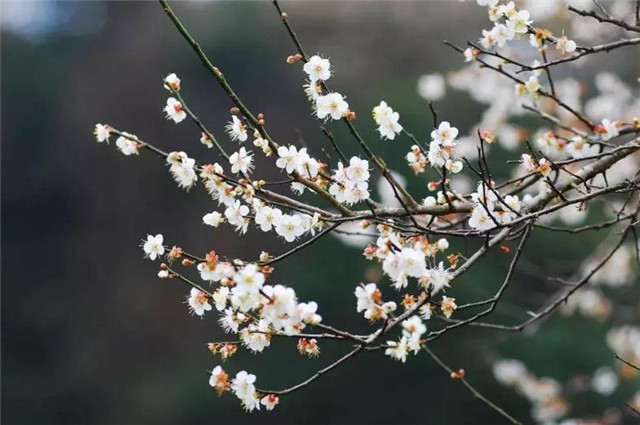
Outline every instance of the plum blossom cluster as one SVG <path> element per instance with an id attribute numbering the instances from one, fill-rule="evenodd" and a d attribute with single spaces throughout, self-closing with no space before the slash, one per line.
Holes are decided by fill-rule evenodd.
<path id="1" fill-rule="evenodd" d="M 399 113 L 395 112 L 391 107 L 389 107 L 385 101 L 381 101 L 379 105 L 373 108 L 372 112 L 374 120 L 378 126 L 378 131 L 383 139 L 394 140 L 397 134 L 402 132 L 403 128 L 399 123 Z"/>
<path id="2" fill-rule="evenodd" d="M 453 329 L 476 322 L 486 328 L 519 331 L 558 310 L 565 316 L 576 314 L 603 322 L 627 320 L 616 307 L 617 289 L 634 281 L 638 248 L 627 241 L 638 223 L 640 103 L 637 90 L 609 72 L 596 74 L 592 98 L 589 85 L 566 73 L 548 72 L 552 66 L 575 63 L 584 56 L 640 43 L 633 38 L 593 47 L 580 45 L 594 35 L 572 23 L 567 35 L 554 36 L 550 30 L 534 26 L 532 17 L 560 13 L 556 2 L 476 0 L 487 9 L 492 27 L 466 49 L 454 48 L 464 56 L 465 68 L 448 74 L 427 73 L 418 80 L 418 95 L 431 102 L 443 99 L 449 88 L 464 91 L 475 101 L 487 106 L 479 121 L 462 133 L 448 121 L 440 121 L 434 103 L 429 104 L 433 124 L 424 140 L 407 131 L 412 125 L 383 100 L 371 110 L 379 138 L 403 145 L 397 157 L 382 158 L 375 153 L 379 147 L 360 136 L 354 122 L 358 118 L 343 95 L 326 86 L 334 73 L 330 61 L 321 55 L 306 56 L 284 12 L 274 3 L 299 52 L 286 58 L 289 64 L 303 63 L 304 91 L 331 147 L 320 152 L 313 143 L 303 147 L 270 136 L 267 116 L 250 112 L 218 68 L 202 60 L 231 100 L 230 121 L 220 118 L 219 130 L 210 131 L 192 112 L 175 72 L 163 78 L 163 87 L 171 93 L 163 112 L 175 124 L 191 119 L 199 129 L 200 142 L 221 159 L 201 164 L 182 150 L 166 152 L 131 134 L 100 123 L 93 130 L 98 143 L 114 141 L 117 149 L 127 157 L 149 151 L 162 157 L 178 187 L 189 191 L 199 181 L 218 207 L 203 211 L 202 224 L 215 229 L 225 222 L 241 235 L 258 229 L 288 243 L 288 250 L 277 257 L 263 250 L 257 259 L 228 258 L 213 250 L 198 256 L 166 243 L 163 234 L 149 235 L 140 244 L 146 258 L 160 262 L 158 278 L 183 282 L 191 287 L 184 300 L 186 311 L 200 319 L 216 316 L 221 328 L 234 338 L 207 344 L 211 354 L 224 363 L 242 349 L 255 354 L 264 352 L 275 338 L 295 340 L 295 353 L 308 358 L 320 357 L 324 337 L 347 345 L 352 350 L 297 385 L 280 391 L 259 389 L 256 376 L 242 369 L 233 378 L 219 364 L 211 371 L 209 384 L 219 396 L 228 392 L 236 396 L 246 411 L 272 410 L 284 395 L 300 389 L 364 351 L 378 351 L 393 360 L 404 363 L 413 355 L 426 352 L 436 359 L 427 344 Z M 303 290 L 274 280 L 274 266 L 330 234 L 363 251 L 364 258 L 372 262 L 365 281 L 345 293 L 356 298 L 355 313 L 363 315 L 373 330 L 362 335 L 326 324 L 315 301 L 302 302 Z M 526 321 L 503 325 L 483 318 L 491 314 L 510 287 L 521 285 L 513 276 L 532 231 L 578 232 L 616 228 L 580 265 L 570 280 L 555 278 L 565 285 L 537 310 L 526 307 Z M 555 424 L 570 412 L 571 387 L 552 378 L 538 378 L 518 360 L 498 360 L 492 369 L 498 382 L 530 400 L 533 417 L 538 423 Z M 586 388 L 608 398 L 638 371 L 632 366 L 640 363 L 640 332 L 636 326 L 620 325 L 606 333 L 606 346 L 624 360 L 616 368 L 606 365 L 587 372 Z M 466 301 L 455 280 L 473 268 L 492 250 L 509 262 L 504 283 L 483 301 Z M 354 154 L 334 136 L 330 126 L 345 125 L 360 151 Z M 500 148 L 511 167 L 491 168 L 486 154 Z M 416 177 L 410 182 L 389 167 L 404 159 Z M 456 372 L 444 365 L 452 379 L 465 380 L 464 368 Z M 513 423 L 519 423 L 491 403 L 486 403 Z M 174 22 L 180 22 L 163 0 L 164 9 Z M 614 26 L 631 25 L 603 15 Z M 220 130 L 231 140 L 218 141 L 215 135 Z M 488 291 L 491 282 L 483 282 L 476 292 Z M 267 181 L 279 171 L 283 181 Z M 244 143 L 252 138 L 255 154 Z M 556 219 L 568 227 L 554 226 Z M 599 11 L 590 8 L 587 17 Z"/>
<path id="3" fill-rule="evenodd" d="M 508 224 L 519 216 L 521 208 L 521 203 L 518 195 L 507 195 L 503 198 L 499 196 L 493 185 L 492 181 L 487 182 L 483 181 L 478 184 L 476 192 L 472 194 L 472 199 L 474 206 L 470 217 L 468 223 L 471 228 L 483 231 L 492 229 L 499 226 Z"/>
<path id="4" fill-rule="evenodd" d="M 569 406 L 567 401 L 562 392 L 562 387 L 560 383 L 552 378 L 548 377 L 539 378 L 528 371 L 526 367 L 521 361 L 512 359 L 504 359 L 495 363 L 493 369 L 494 376 L 499 383 L 510 388 L 512 388 L 525 397 L 532 403 L 532 415 L 536 421 L 543 423 L 549 423 L 557 420 L 562 417 L 567 413 Z"/>
<path id="5" fill-rule="evenodd" d="M 209 385 L 215 389 L 219 396 L 230 390 L 241 402 L 246 411 L 260 410 L 261 404 L 268 410 L 272 410 L 279 402 L 279 398 L 274 394 L 267 394 L 261 397 L 255 386 L 256 376 L 245 371 L 239 371 L 233 379 L 229 382 L 229 375 L 223 370 L 221 366 L 216 366 L 211 372 Z"/>

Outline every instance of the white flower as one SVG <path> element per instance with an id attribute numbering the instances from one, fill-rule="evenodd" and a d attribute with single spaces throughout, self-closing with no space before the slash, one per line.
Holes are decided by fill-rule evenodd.
<path id="1" fill-rule="evenodd" d="M 465 62 L 469 62 L 473 61 L 476 57 L 473 48 L 466 48 L 463 53 L 465 60 Z"/>
<path id="2" fill-rule="evenodd" d="M 446 169 L 450 171 L 451 173 L 456 174 L 462 171 L 463 165 L 464 164 L 460 161 L 453 161 L 449 159 L 447 160 L 446 160 L 444 165 Z"/>
<path id="3" fill-rule="evenodd" d="M 231 332 L 236 333 L 238 332 L 239 322 L 238 318 L 234 313 L 232 308 L 228 308 L 224 310 L 224 314 L 219 320 L 219 322 L 225 332 Z M 244 315 L 242 313 L 238 313 L 240 314 L 244 319 Z"/>
<path id="4" fill-rule="evenodd" d="M 433 130 L 431 133 L 431 138 L 436 141 L 441 145 L 448 144 L 452 143 L 456 138 L 458 134 L 458 129 L 451 126 L 449 122 L 443 120 L 440 124 L 437 130 Z"/>
<path id="5" fill-rule="evenodd" d="M 244 218 L 249 212 L 249 208 L 245 205 L 241 205 L 240 201 L 236 200 L 233 205 L 228 206 L 225 210 L 225 216 L 230 224 L 235 226 L 239 229 L 243 228 L 244 224 Z"/>
<path id="6" fill-rule="evenodd" d="M 247 398 L 247 396 L 253 396 L 256 390 L 255 387 L 256 375 L 250 374 L 243 370 L 237 373 L 236 377 L 232 380 L 231 385 L 231 389 L 239 399 L 243 400 Z"/>
<path id="7" fill-rule="evenodd" d="M 252 324 L 240 331 L 240 337 L 242 340 L 244 345 L 253 352 L 261 352 L 270 345 L 269 327 L 267 321 L 262 318 L 257 325 Z"/>
<path id="8" fill-rule="evenodd" d="M 196 288 L 192 288 L 188 297 L 187 295 L 187 301 L 191 312 L 199 316 L 203 316 L 205 311 L 209 311 L 213 308 L 208 302 L 208 298 L 207 294 L 203 292 Z"/>
<path id="9" fill-rule="evenodd" d="M 524 87 L 529 94 L 535 94 L 540 88 L 541 87 L 539 83 L 538 78 L 534 75 L 533 75 L 525 82 Z"/>
<path id="10" fill-rule="evenodd" d="M 240 291 L 254 293 L 258 293 L 262 287 L 265 281 L 265 277 L 263 273 L 259 271 L 258 267 L 254 264 L 249 264 L 234 274 L 233 279 L 236 284 L 236 286 L 232 289 Z"/>
<path id="11" fill-rule="evenodd" d="M 571 143 L 566 145 L 566 151 L 573 157 L 571 158 L 577 159 L 597 154 L 599 150 L 597 145 L 590 145 L 585 138 L 580 136 L 576 136 L 571 139 Z"/>
<path id="12" fill-rule="evenodd" d="M 228 122 L 225 128 L 230 137 L 234 141 L 238 141 L 242 142 L 246 141 L 248 137 L 247 128 L 237 116 L 233 115 L 232 117 L 232 121 Z"/>
<path id="13" fill-rule="evenodd" d="M 175 73 L 170 73 L 164 80 L 164 86 L 167 90 L 172 91 L 168 88 L 170 87 L 176 91 L 180 90 L 180 80 Z"/>
<path id="14" fill-rule="evenodd" d="M 368 161 L 355 156 L 350 159 L 349 167 L 345 171 L 347 178 L 354 182 L 359 182 L 368 181 L 370 175 L 368 167 Z"/>
<path id="15" fill-rule="evenodd" d="M 527 33 L 528 27 L 533 21 L 529 19 L 531 14 L 526 10 L 521 10 L 516 13 L 510 16 L 508 10 L 503 13 L 509 17 L 507 21 L 507 26 L 516 33 L 523 34 Z"/>
<path id="16" fill-rule="evenodd" d="M 562 37 L 558 38 L 556 45 L 556 49 L 562 52 L 563 53 L 570 53 L 575 51 L 577 47 L 576 43 L 574 41 L 570 40 L 565 36 L 563 35 Z"/>
<path id="17" fill-rule="evenodd" d="M 281 236 L 288 242 L 293 242 L 295 239 L 303 234 L 305 230 L 304 231 L 303 223 L 299 215 L 288 215 L 284 214 L 286 215 L 282 215 L 280 219 L 275 226 L 275 230 L 277 234 Z"/>
<path id="18" fill-rule="evenodd" d="M 402 324 L 404 331 L 410 335 L 417 335 L 418 337 L 422 335 L 426 332 L 427 328 L 422 322 L 419 316 L 415 315 L 410 318 L 403 321 Z"/>
<path id="19" fill-rule="evenodd" d="M 285 169 L 287 173 L 291 174 L 291 173 L 299 168 L 301 164 L 301 159 L 296 147 L 294 146 L 287 147 L 283 146 L 280 146 L 277 151 L 279 157 L 276 161 L 276 166 L 281 169 Z"/>
<path id="20" fill-rule="evenodd" d="M 407 339 L 403 336 L 398 342 L 392 341 L 387 341 L 389 348 L 385 349 L 385 354 L 396 360 L 398 360 L 405 363 L 408 354 L 408 350 Z"/>
<path id="21" fill-rule="evenodd" d="M 522 154 L 521 158 L 522 162 L 521 165 L 526 172 L 530 173 L 536 171 L 537 167 L 537 162 L 531 155 L 527 154 Z"/>
<path id="22" fill-rule="evenodd" d="M 322 321 L 322 317 L 316 313 L 318 306 L 317 302 L 311 302 L 307 303 L 299 303 L 297 307 L 298 314 L 303 322 L 312 325 L 317 325 Z"/>
<path id="23" fill-rule="evenodd" d="M 383 262 L 383 270 L 394 282 L 394 288 L 399 289 L 408 286 L 407 277 L 412 277 L 419 278 L 423 276 L 427 273 L 425 256 L 422 251 L 406 247 L 398 252 L 392 252 L 388 254 Z"/>
<path id="24" fill-rule="evenodd" d="M 169 97 L 167 100 L 167 103 L 164 109 L 165 113 L 166 113 L 167 119 L 172 119 L 176 124 L 179 123 L 185 119 L 187 115 L 183 108 L 182 104 L 178 100 L 173 97 Z"/>
<path id="25" fill-rule="evenodd" d="M 215 306 L 218 311 L 222 311 L 226 308 L 229 296 L 230 289 L 225 286 L 221 286 L 213 293 L 212 298 Z"/>
<path id="26" fill-rule="evenodd" d="M 279 397 L 278 397 L 273 394 L 269 394 L 267 395 L 261 399 L 261 403 L 262 403 L 268 411 L 273 410 L 275 406 L 279 403 Z"/>
<path id="27" fill-rule="evenodd" d="M 328 59 L 324 59 L 317 55 L 313 55 L 309 60 L 303 67 L 304 72 L 309 75 L 309 79 L 313 82 L 320 80 L 325 81 L 329 79 L 331 75 L 330 68 L 330 63 Z"/>
<path id="28" fill-rule="evenodd" d="M 195 159 L 189 158 L 185 152 L 171 152 L 167 157 L 167 163 L 171 165 L 169 170 L 173 177 L 180 187 L 187 189 L 187 190 L 193 186 L 197 180 L 197 175 L 195 171 Z"/>
<path id="29" fill-rule="evenodd" d="M 224 220 L 221 213 L 214 211 L 203 216 L 203 223 L 213 227 L 218 227 L 220 223 Z"/>
<path id="30" fill-rule="evenodd" d="M 110 128 L 106 125 L 100 124 L 96 124 L 94 130 L 93 134 L 95 135 L 97 141 L 100 142 L 109 141 L 110 133 Z"/>
<path id="31" fill-rule="evenodd" d="M 494 222 L 489 215 L 489 214 L 483 205 L 478 204 L 474 208 L 471 216 L 469 220 L 469 226 L 477 230 L 483 231 L 491 229 L 496 226 Z"/>
<path id="32" fill-rule="evenodd" d="M 127 156 L 135 154 L 136 156 L 138 153 L 138 144 L 134 141 L 127 137 L 121 136 L 116 140 L 116 145 L 120 152 Z M 128 136 L 135 137 L 126 133 Z"/>
<path id="33" fill-rule="evenodd" d="M 338 93 L 328 93 L 330 94 L 316 97 L 316 114 L 319 119 L 326 119 L 328 116 L 335 120 L 338 120 L 347 115 L 349 106 L 347 102 L 344 100 L 342 95 Z"/>
<path id="34" fill-rule="evenodd" d="M 404 129 L 399 123 L 399 114 L 389 107 L 385 101 L 381 101 L 379 105 L 373 108 L 372 114 L 374 119 L 379 126 L 378 130 L 382 138 L 386 138 L 392 140 Z"/>
<path id="35" fill-rule="evenodd" d="M 477 4 L 481 6 L 495 6 L 498 2 L 498 0 L 477 0 Z"/>
<path id="36" fill-rule="evenodd" d="M 282 210 L 265 206 L 257 209 L 256 208 L 256 212 L 254 222 L 259 225 L 261 230 L 265 232 L 269 231 L 278 224 L 280 219 L 282 216 Z"/>
<path id="37" fill-rule="evenodd" d="M 200 142 L 208 148 L 210 149 L 214 146 L 213 141 L 209 136 L 207 133 L 203 132 L 201 134 Z"/>
<path id="38" fill-rule="evenodd" d="M 452 279 L 451 272 L 444 268 L 444 262 L 440 261 L 437 267 L 427 270 L 423 279 L 421 279 L 421 283 L 426 286 L 433 285 L 433 295 L 440 291 L 446 287 L 450 287 L 449 283 Z"/>
<path id="39" fill-rule="evenodd" d="M 602 140 L 605 141 L 610 140 L 610 139 L 619 135 L 619 131 L 617 127 L 615 122 L 613 122 L 608 119 L 603 119 L 601 124 L 603 129 L 601 136 Z"/>
<path id="40" fill-rule="evenodd" d="M 253 167 L 252 163 L 253 159 L 252 155 L 249 154 L 244 147 L 241 147 L 240 150 L 232 154 L 229 159 L 230 164 L 232 165 L 231 170 L 232 173 L 236 173 L 240 172 L 242 173 L 246 173 L 250 172 Z"/>
<path id="41" fill-rule="evenodd" d="M 448 152 L 443 149 L 442 148 L 440 143 L 436 141 L 431 141 L 429 147 L 429 151 L 427 155 L 427 158 L 430 164 L 435 167 L 436 166 L 441 167 L 445 165 L 447 160 L 448 160 L 449 156 Z"/>
<path id="42" fill-rule="evenodd" d="M 441 306 L 441 310 L 447 319 L 448 319 L 457 308 L 457 306 L 455 302 L 455 298 L 451 298 L 444 296 L 442 299 Z"/>
<path id="43" fill-rule="evenodd" d="M 165 249 L 163 245 L 163 234 L 157 234 L 157 236 L 147 235 L 147 239 L 142 246 L 145 253 L 145 258 L 148 258 L 154 261 L 158 257 L 163 256 Z"/>
<path id="44" fill-rule="evenodd" d="M 418 81 L 418 85 L 417 90 L 419 95 L 423 98 L 427 100 L 439 100 L 444 96 L 445 92 L 445 82 L 444 78 L 441 74 L 435 73 L 421 76 Z"/>

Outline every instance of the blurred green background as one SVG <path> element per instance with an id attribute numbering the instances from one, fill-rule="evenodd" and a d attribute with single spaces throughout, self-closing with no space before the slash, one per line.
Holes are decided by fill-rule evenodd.
<path id="1" fill-rule="evenodd" d="M 112 146 L 97 145 L 91 133 L 95 122 L 108 123 L 168 150 L 184 150 L 203 161 L 216 160 L 199 142 L 199 132 L 189 121 L 177 126 L 165 120 L 162 110 L 168 93 L 162 88 L 162 78 L 173 71 L 182 79 L 183 95 L 195 112 L 231 150 L 233 145 L 222 132 L 231 104 L 154 2 L 2 2 L 2 390 L 2 423 L 163 424 L 192 423 L 381 423 L 498 424 L 503 420 L 445 374 L 423 353 L 400 365 L 377 352 L 368 353 L 302 391 L 283 398 L 275 411 L 245 414 L 232 394 L 217 399 L 205 373 L 220 362 L 208 352 L 206 343 L 223 337 L 212 313 L 203 320 L 190 316 L 183 301 L 188 289 L 177 282 L 156 279 L 157 265 L 143 260 L 138 241 L 148 233 L 164 233 L 165 239 L 196 253 L 213 249 L 232 257 L 255 258 L 263 248 L 277 254 L 287 249 L 285 242 L 251 229 L 242 239 L 225 226 L 215 231 L 201 224 L 201 217 L 216 206 L 200 187 L 187 194 L 176 187 L 162 162 L 152 155 L 125 158 Z M 368 111 L 383 98 L 399 113 L 404 126 L 425 140 L 432 125 L 426 102 L 416 94 L 417 78 L 424 73 L 445 72 L 460 66 L 460 57 L 441 43 L 444 38 L 462 44 L 487 26 L 485 12 L 472 2 L 283 2 L 307 51 L 330 56 L 335 72 L 330 86 L 344 94 L 359 118 L 355 125 L 392 167 L 410 175 L 402 159 L 411 144 L 405 139 L 380 142 Z M 252 110 L 266 114 L 271 134 L 282 143 L 303 139 L 318 158 L 326 143 L 302 93 L 303 75 L 299 65 L 286 65 L 285 58 L 296 52 L 270 2 L 198 3 L 175 2 L 175 11 Z M 450 332 L 431 347 L 453 367 L 465 367 L 470 382 L 517 417 L 529 423 L 530 403 L 494 382 L 490 365 L 494 359 L 513 356 L 522 359 L 536 375 L 566 379 L 614 362 L 602 338 L 612 321 L 637 323 L 639 287 L 617 290 L 628 310 L 603 323 L 580 317 L 550 319 L 539 330 L 515 335 L 471 328 Z M 318 301 L 325 322 L 366 332 L 368 323 L 355 311 L 354 285 L 375 273 L 359 251 L 326 238 L 277 267 L 274 280 L 293 286 L 301 299 Z M 524 260 L 528 272 L 519 274 L 494 320 L 513 322 L 526 318 L 526 310 L 540 305 L 558 286 L 539 277 L 540 268 L 567 278 L 603 234 L 566 238 L 542 233 L 530 241 Z M 258 386 L 272 388 L 289 387 L 340 355 L 347 347 L 322 341 L 319 359 L 300 358 L 292 340 L 275 340 L 265 354 L 256 357 L 243 350 L 223 366 L 231 375 L 244 368 L 258 375 Z M 496 252 L 450 291 L 460 302 L 486 298 L 500 285 L 506 266 L 505 256 Z M 454 92 L 436 105 L 442 115 L 465 133 L 478 119 L 482 109 L 463 94 Z M 599 414 L 607 406 L 619 407 L 638 382 L 626 382 L 610 399 L 582 393 L 572 400 L 575 412 Z M 348 155 L 359 153 L 340 125 L 331 126 Z M 425 178 L 410 178 L 409 188 L 421 197 L 427 196 Z M 474 243 L 453 245 L 461 253 L 473 252 Z M 278 179 L 276 169 L 267 167 L 267 178 Z"/>

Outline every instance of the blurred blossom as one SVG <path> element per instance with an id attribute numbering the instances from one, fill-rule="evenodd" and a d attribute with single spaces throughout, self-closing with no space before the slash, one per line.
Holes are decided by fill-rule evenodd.
<path id="1" fill-rule="evenodd" d="M 444 78 L 441 74 L 436 73 L 432 74 L 427 74 L 420 77 L 418 81 L 418 94 L 426 100 L 438 100 L 442 98 L 445 94 L 445 82 Z"/>
<path id="2" fill-rule="evenodd" d="M 43 1 L 26 1 L 2 1 L 2 13 L 0 17 L 0 26 L 22 37 L 35 41 L 44 41 L 45 37 L 53 35 L 64 35 L 81 36 L 101 32 L 107 17 L 107 2 L 65 2 Z"/>
<path id="3" fill-rule="evenodd" d="M 609 396 L 615 391 L 618 386 L 619 380 L 617 375 L 611 368 L 607 367 L 602 367 L 595 372 L 592 379 L 592 384 L 594 391 L 595 391 L 602 395 Z"/>

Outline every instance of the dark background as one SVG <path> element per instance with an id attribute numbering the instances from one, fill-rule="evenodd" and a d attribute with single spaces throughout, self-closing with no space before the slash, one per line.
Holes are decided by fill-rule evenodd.
<path id="1" fill-rule="evenodd" d="M 176 188 L 163 163 L 153 156 L 124 157 L 111 146 L 97 144 L 91 133 L 96 122 L 108 123 L 168 150 L 183 150 L 205 162 L 216 158 L 199 144 L 199 132 L 188 120 L 178 126 L 166 121 L 162 110 L 168 93 L 162 87 L 162 78 L 172 71 L 180 76 L 186 102 L 231 150 L 234 145 L 222 132 L 231 104 L 155 2 L 68 2 L 60 3 L 2 2 L 2 423 L 167 424 L 188 423 L 389 423 L 472 424 L 499 423 L 503 420 L 454 382 L 423 353 L 402 365 L 376 353 L 366 354 L 300 392 L 284 398 L 274 412 L 244 413 L 234 395 L 216 398 L 205 373 L 220 362 L 207 351 L 206 343 L 223 337 L 212 313 L 203 320 L 190 316 L 183 301 L 188 289 L 177 282 L 156 279 L 157 265 L 143 260 L 139 242 L 148 233 L 164 233 L 166 242 L 200 253 L 213 249 L 232 257 L 255 258 L 263 248 L 278 254 L 288 245 L 253 229 L 241 239 L 226 225 L 215 231 L 201 224 L 201 217 L 216 206 L 200 186 L 187 193 Z M 401 113 L 403 125 L 424 139 L 431 125 L 426 103 L 415 94 L 417 77 L 426 72 L 444 72 L 460 66 L 460 58 L 441 43 L 446 38 L 462 44 L 488 26 L 484 11 L 472 2 L 335 2 L 283 3 L 307 50 L 330 57 L 335 71 L 330 86 L 344 94 L 359 117 L 357 127 L 396 168 L 409 175 L 401 159 L 408 149 L 407 141 L 379 142 L 369 110 L 383 98 Z M 318 156 L 326 143 L 302 93 L 303 74 L 299 65 L 286 65 L 285 58 L 296 51 L 270 2 L 175 3 L 175 10 L 252 111 L 266 113 L 271 134 L 279 141 L 295 141 L 298 133 Z M 549 320 L 535 338 L 474 329 L 452 332 L 432 347 L 454 367 L 464 367 L 471 382 L 517 417 L 529 422 L 529 402 L 496 384 L 491 375 L 491 360 L 516 355 L 537 375 L 566 379 L 613 362 L 602 337 L 612 323 L 578 318 Z M 315 299 L 326 322 L 365 332 L 366 322 L 355 310 L 354 286 L 375 272 L 356 249 L 348 248 L 333 239 L 326 239 L 279 265 L 273 278 L 294 287 L 301 299 Z M 258 375 L 258 386 L 273 388 L 290 386 L 342 354 L 346 347 L 323 342 L 319 359 L 300 358 L 292 340 L 275 340 L 264 355 L 254 356 L 243 350 L 224 365 L 231 375 L 244 368 Z M 530 269 L 547 268 L 569 277 L 601 234 L 549 243 L 548 234 L 533 238 L 525 259 Z M 527 308 L 538 306 L 557 287 L 534 274 L 521 274 L 496 320 L 521 321 Z M 495 253 L 452 292 L 460 300 L 482 299 L 499 287 L 507 260 Z M 436 107 L 464 133 L 477 121 L 482 108 L 455 91 Z M 586 393 L 574 401 L 575 411 L 597 414 L 609 405 L 619 407 L 637 380 L 607 399 Z M 337 137 L 351 155 L 358 153 L 340 126 L 333 126 Z M 409 189 L 426 196 L 425 182 L 412 178 Z M 620 296 L 637 300 L 638 287 L 621 291 Z M 462 252 L 471 252 L 472 246 L 455 246 Z M 280 176 L 272 166 L 268 178 Z"/>

